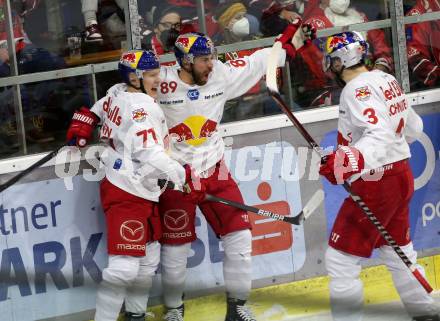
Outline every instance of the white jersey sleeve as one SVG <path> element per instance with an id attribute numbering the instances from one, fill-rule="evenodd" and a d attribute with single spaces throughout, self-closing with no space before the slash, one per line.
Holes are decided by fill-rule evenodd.
<path id="1" fill-rule="evenodd" d="M 415 112 L 413 108 L 409 108 L 407 120 L 406 125 L 403 132 L 408 143 L 411 143 L 418 139 L 421 135 L 423 131 L 423 122 L 420 116 Z"/>
<path id="2" fill-rule="evenodd" d="M 223 64 L 223 71 L 225 79 L 224 81 L 228 84 L 226 94 L 227 100 L 238 97 L 246 93 L 251 88 L 265 75 L 267 63 L 270 55 L 271 48 L 266 48 L 254 52 L 252 55 L 229 61 Z M 285 63 L 286 55 L 285 51 L 282 49 L 281 54 L 278 58 L 278 67 L 283 67 Z"/>
<path id="3" fill-rule="evenodd" d="M 103 121 L 104 111 L 105 106 L 103 105 L 108 101 L 108 97 L 115 97 L 121 92 L 125 92 L 127 87 L 128 86 L 124 83 L 120 83 L 114 85 L 107 90 L 107 95 L 100 99 L 94 104 L 90 110 L 97 116 L 98 116 L 100 120 L 99 124 L 102 124 Z"/>

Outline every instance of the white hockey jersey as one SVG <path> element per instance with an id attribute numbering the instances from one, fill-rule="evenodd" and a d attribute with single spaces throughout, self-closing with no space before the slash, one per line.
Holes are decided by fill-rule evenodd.
<path id="1" fill-rule="evenodd" d="M 153 98 L 143 93 L 132 93 L 126 92 L 126 84 L 118 84 L 109 89 L 107 96 L 97 101 L 91 109 L 101 120 L 100 139 L 108 144 L 102 156 L 105 167 L 106 177 L 112 184 L 131 194 L 153 201 L 157 201 L 161 191 L 157 183 L 159 178 L 169 179 L 178 184 L 183 184 L 185 180 L 185 172 L 182 166 L 166 154 L 166 146 L 168 138 L 168 132 L 164 114 Z"/>
<path id="2" fill-rule="evenodd" d="M 270 48 L 257 51 L 249 56 L 224 63 L 218 61 L 214 62 L 213 69 L 205 86 L 189 85 L 180 80 L 177 67 L 161 67 L 161 74 L 162 81 L 158 95 L 158 101 L 163 110 L 169 127 L 170 141 L 172 152 L 171 156 L 182 164 L 190 164 L 198 174 L 205 171 L 222 159 L 224 151 L 224 144 L 218 129 L 223 113 L 224 107 L 226 101 L 243 95 L 259 81 L 265 73 Z M 278 59 L 278 66 L 283 66 L 285 61 L 285 53 L 283 49 L 282 54 Z"/>
<path id="3" fill-rule="evenodd" d="M 422 134 L 423 126 L 421 118 L 417 115 L 409 103 L 397 80 L 391 75 L 378 70 L 373 71 L 363 73 L 347 83 L 342 92 L 339 106 L 338 137 L 338 144 L 353 146 L 363 154 L 366 169 L 373 169 L 411 157 L 408 143 Z"/>

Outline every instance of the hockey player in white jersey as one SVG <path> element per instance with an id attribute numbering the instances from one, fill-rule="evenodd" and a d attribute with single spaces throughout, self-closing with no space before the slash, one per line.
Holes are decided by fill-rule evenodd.
<path id="1" fill-rule="evenodd" d="M 247 57 L 222 63 L 216 59 L 213 43 L 207 36 L 199 33 L 182 34 L 176 39 L 174 51 L 180 68 L 164 67 L 161 71 L 162 80 L 158 94 L 158 101 L 164 111 L 169 128 L 172 153 L 171 157 L 175 159 L 181 164 L 190 164 L 199 178 L 204 191 L 210 194 L 243 203 L 241 192 L 223 162 L 224 144 L 218 126 L 223 114 L 225 102 L 246 93 L 265 73 L 270 48 L 259 50 Z M 182 321 L 184 316 L 183 296 L 186 274 L 187 257 L 190 249 L 190 243 L 196 239 L 195 228 L 195 214 L 197 205 L 217 235 L 222 240 L 224 251 L 223 272 L 227 296 L 227 308 L 226 321 L 255 321 L 254 317 L 245 305 L 251 289 L 251 259 L 252 245 L 251 226 L 246 212 L 218 203 L 203 201 L 203 191 L 196 203 L 183 200 L 180 193 L 173 191 L 166 191 L 160 198 L 159 209 L 163 223 L 162 252 L 161 259 L 164 302 L 168 310 L 164 320 L 173 321 Z M 306 36 L 299 20 L 294 24 L 290 25 L 279 39 L 285 49 L 278 58 L 278 66 L 283 66 L 286 58 L 285 51 L 290 55 L 294 55 L 303 47 Z M 304 27 L 305 31 L 311 31 Z"/>
<path id="2" fill-rule="evenodd" d="M 328 156 L 327 162 L 321 165 L 320 172 L 333 184 L 342 184 L 344 180 L 349 180 L 353 191 L 358 194 L 395 240 L 411 261 L 415 263 L 417 256 L 410 238 L 409 213 L 409 203 L 414 191 L 414 181 L 408 160 L 411 156 L 408 144 L 416 139 L 422 132 L 423 124 L 421 119 L 412 108 L 397 81 L 393 76 L 378 70 L 369 71 L 364 64 L 368 46 L 360 34 L 353 32 L 344 32 L 327 38 L 325 69 L 332 72 L 344 87 L 340 97 L 338 131 L 338 149 Z M 378 248 L 380 258 L 392 275 L 395 286 L 408 313 L 416 321 L 440 321 L 438 311 L 432 299 L 393 250 L 382 238 L 376 228 L 352 199 L 348 196 L 340 209 L 332 229 L 325 258 L 326 265 L 330 278 L 330 298 L 332 314 L 335 321 L 358 321 L 362 319 L 363 294 L 363 285 L 359 278 L 361 268 L 360 261 L 371 256 L 373 249 Z M 418 268 L 423 275 L 423 268 L 418 265 Z"/>
<path id="3" fill-rule="evenodd" d="M 162 234 L 157 202 L 161 192 L 157 184 L 159 178 L 170 179 L 179 184 L 185 184 L 186 171 L 179 163 L 169 157 L 165 151 L 168 132 L 164 114 L 155 101 L 160 79 L 160 67 L 158 59 L 152 51 L 133 50 L 123 54 L 119 63 L 119 70 L 125 83 L 113 86 L 105 97 L 96 102 L 90 110 L 83 108 L 75 113 L 66 138 L 82 147 L 91 139 L 93 130 L 97 123 L 101 123 L 100 139 L 108 144 L 102 156 L 105 164 L 105 177 L 100 186 L 101 203 L 105 214 L 107 231 L 108 265 L 103 271 L 102 280 L 97 293 L 95 321 L 115 321 L 125 299 L 125 321 L 137 321 L 144 320 L 152 278 L 158 266 L 160 255 L 160 245 L 158 241 Z"/>

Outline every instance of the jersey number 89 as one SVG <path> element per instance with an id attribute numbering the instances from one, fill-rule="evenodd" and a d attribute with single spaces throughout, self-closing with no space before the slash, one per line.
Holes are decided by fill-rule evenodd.
<path id="1" fill-rule="evenodd" d="M 172 81 L 168 83 L 166 82 L 162 82 L 160 85 L 160 89 L 162 94 L 166 94 L 171 91 L 171 93 L 174 93 L 177 87 L 177 83 L 174 81 Z"/>

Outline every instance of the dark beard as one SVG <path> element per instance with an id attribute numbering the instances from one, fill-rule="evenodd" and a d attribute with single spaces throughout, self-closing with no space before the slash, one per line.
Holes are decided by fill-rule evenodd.
<path id="1" fill-rule="evenodd" d="M 188 68 L 182 67 L 185 71 L 191 74 L 195 84 L 199 86 L 202 86 L 206 84 L 208 82 L 203 80 L 202 80 L 200 76 L 193 71 L 195 70 L 191 67 L 192 68 Z"/>
<path id="2" fill-rule="evenodd" d="M 198 75 L 193 71 L 192 70 L 192 75 L 195 83 L 200 86 L 206 85 L 207 81 L 202 80 L 200 76 Z"/>

